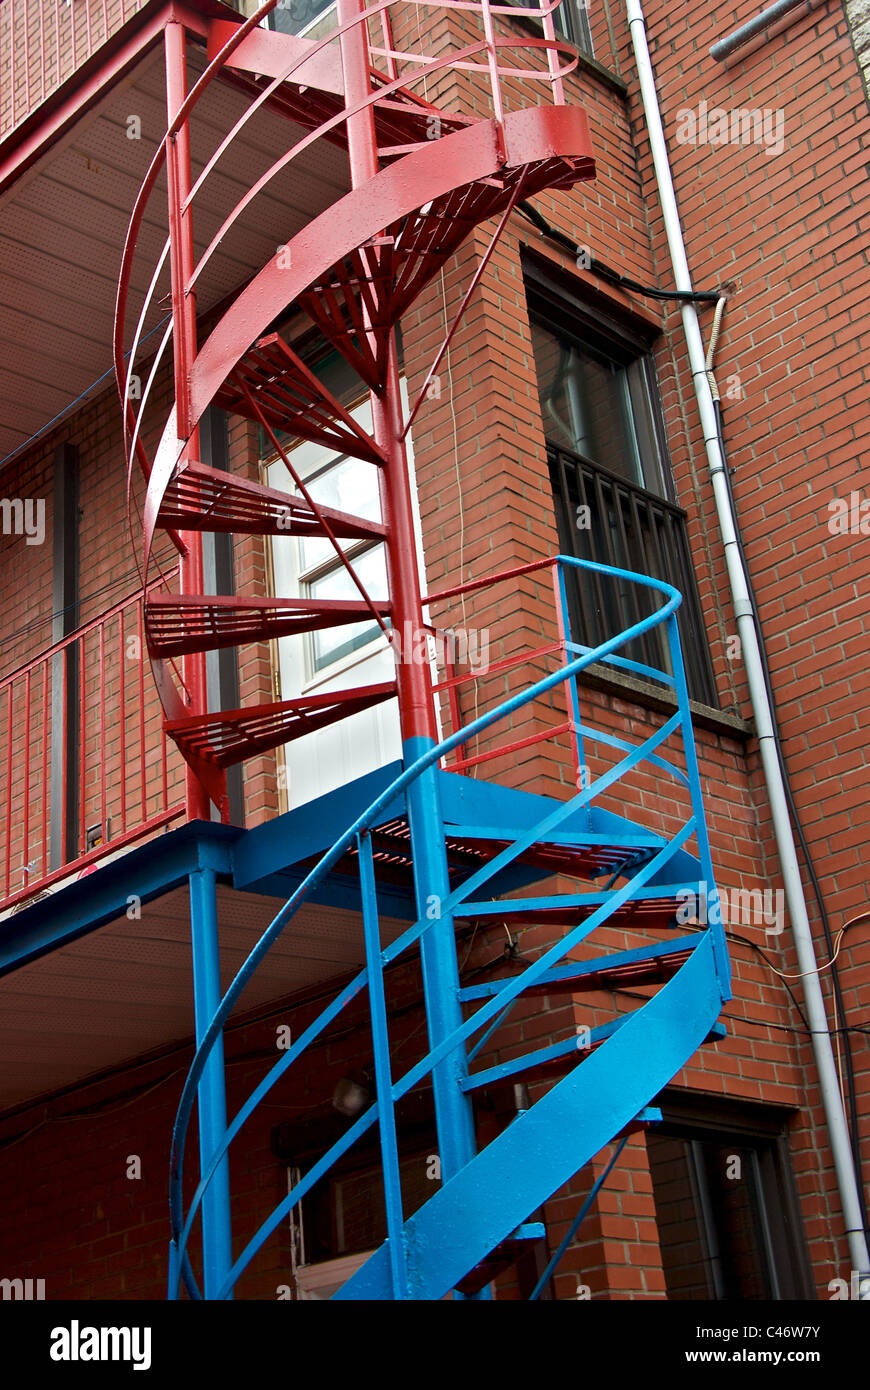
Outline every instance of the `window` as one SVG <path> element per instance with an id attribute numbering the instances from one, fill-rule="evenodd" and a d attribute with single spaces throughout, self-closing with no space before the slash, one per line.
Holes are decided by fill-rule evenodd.
<path id="1" fill-rule="evenodd" d="M 686 515 L 675 499 L 650 344 L 621 323 L 563 292 L 543 271 L 526 266 L 532 340 L 561 551 L 583 559 L 661 579 L 679 589 L 684 597 L 678 617 L 690 695 L 704 704 L 715 705 L 716 696 L 687 535 Z M 660 597 L 634 584 L 578 571 L 568 593 L 572 635 L 590 648 L 643 619 L 662 605 Z M 619 654 L 639 664 L 671 674 L 665 630 L 660 626 L 631 643 Z"/>
<path id="2" fill-rule="evenodd" d="M 378 1248 L 387 1235 L 379 1139 L 371 1130 L 308 1191 L 290 1222 L 292 1260 L 299 1285 L 310 1281 L 298 1278 L 298 1271 L 329 1262 L 346 1275 L 353 1269 L 352 1257 Z M 431 1092 L 421 1091 L 405 1099 L 397 1137 L 404 1218 L 414 1213 L 438 1188 L 440 1177 Z M 271 1134 L 272 1151 L 287 1170 L 290 1185 L 311 1168 L 347 1129 L 350 1121 L 329 1106 L 321 1106 L 300 1117 L 277 1124 Z"/>
<path id="3" fill-rule="evenodd" d="M 594 55 L 588 12 L 588 0 L 565 0 L 553 14 L 555 32 L 557 36 L 565 39 L 572 44 L 582 53 L 590 57 Z M 537 0 L 507 0 L 507 3 L 532 6 Z M 542 21 L 529 18 L 529 22 L 539 27 Z"/>
<path id="4" fill-rule="evenodd" d="M 377 466 L 310 443 L 301 443 L 279 430 L 277 435 L 289 449 L 289 455 L 312 497 L 320 505 L 368 520 L 382 520 Z M 278 543 L 296 552 L 291 563 L 292 585 L 303 598 L 363 600 L 328 537 L 305 539 L 281 539 Z M 313 371 L 365 430 L 371 429 L 371 407 L 362 382 L 338 353 L 328 349 L 316 332 L 303 339 L 291 330 L 297 326 L 293 320 L 284 331 Z M 327 628 L 310 633 L 305 644 L 306 677 L 313 678 L 333 663 L 369 644 L 380 635 L 379 625 L 372 621 Z M 342 541 L 341 547 L 373 601 L 388 599 L 385 546 L 375 541 Z M 280 465 L 271 483 L 293 490 L 293 485 Z M 261 432 L 261 457 L 268 459 L 274 454 L 266 435 Z"/>
<path id="5" fill-rule="evenodd" d="M 334 12 L 336 0 L 278 0 L 278 4 L 266 19 L 266 27 L 284 33 L 294 35 L 304 35 L 311 39 L 323 37 L 336 23 Z M 316 22 L 324 15 L 324 23 Z"/>
<path id="6" fill-rule="evenodd" d="M 377 471 L 372 464 L 346 457 L 333 460 L 322 470 L 306 480 L 306 486 L 317 503 L 361 518 L 379 521 L 381 516 Z M 328 538 L 300 540 L 299 584 L 301 596 L 327 600 L 360 599 L 359 591 Z M 373 621 L 322 629 L 311 634 L 310 661 L 312 675 L 378 637 L 380 629 Z M 389 598 L 385 548 L 382 543 L 346 542 L 341 546 L 373 602 Z M 367 402 L 363 410 L 370 411 Z"/>
<path id="7" fill-rule="evenodd" d="M 760 1123 L 752 1108 L 735 1106 L 693 1114 L 679 1106 L 671 1110 L 663 1101 L 664 1124 L 648 1132 L 647 1141 L 663 1267 L 668 1297 L 675 1300 L 754 1301 L 812 1297 L 787 1145 L 785 1122 L 767 1109 Z"/>

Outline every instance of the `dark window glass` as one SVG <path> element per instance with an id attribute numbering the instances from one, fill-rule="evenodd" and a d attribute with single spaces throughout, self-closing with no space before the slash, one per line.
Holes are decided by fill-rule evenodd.
<path id="1" fill-rule="evenodd" d="M 305 33 L 310 37 L 315 37 L 312 31 L 318 17 L 326 11 L 334 9 L 335 0 L 281 0 L 267 18 L 267 27 L 285 33 L 295 35 Z M 331 25 L 318 30 L 317 38 L 327 31 L 327 27 L 334 27 L 336 21 L 333 15 Z"/>
<path id="2" fill-rule="evenodd" d="M 683 595 L 679 623 L 690 694 L 704 704 L 717 703 L 687 535 L 686 516 L 675 502 L 653 365 L 648 352 L 532 292 L 532 339 L 560 544 L 564 554 L 660 579 L 675 586 Z M 661 606 L 662 598 L 634 583 L 580 572 L 568 589 L 573 639 L 591 648 L 644 619 Z M 659 626 L 627 646 L 620 655 L 646 667 L 672 675 L 665 629 Z"/>
<path id="3" fill-rule="evenodd" d="M 553 14 L 555 34 L 571 42 L 582 53 L 590 57 L 594 56 L 591 32 L 589 24 L 587 0 L 565 0 Z M 532 6 L 536 0 L 507 0 L 507 3 Z M 530 18 L 530 22 L 540 26 L 541 21 Z"/>
<path id="4" fill-rule="evenodd" d="M 690 1126 L 682 1134 L 666 1124 L 661 1131 L 650 1131 L 647 1142 L 663 1268 L 668 1295 L 670 1299 L 750 1301 L 804 1297 L 801 1256 L 796 1244 L 787 1186 L 786 1159 L 782 1137 L 730 1133 Z"/>

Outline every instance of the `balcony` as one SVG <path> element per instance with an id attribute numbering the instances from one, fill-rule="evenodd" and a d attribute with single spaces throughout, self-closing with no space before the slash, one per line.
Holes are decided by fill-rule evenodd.
<path id="1" fill-rule="evenodd" d="M 4 0 L 0 7 L 0 140 L 14 130 L 119 31 L 138 12 L 146 6 L 148 0 Z"/>
<path id="2" fill-rule="evenodd" d="M 107 608 L 101 615 L 43 651 L 0 681 L 0 717 L 4 731 L 0 755 L 0 914 L 5 915 L 62 884 L 178 822 L 184 815 L 183 765 L 177 751 L 162 737 L 160 707 L 146 666 L 141 593 L 136 593 Z"/>

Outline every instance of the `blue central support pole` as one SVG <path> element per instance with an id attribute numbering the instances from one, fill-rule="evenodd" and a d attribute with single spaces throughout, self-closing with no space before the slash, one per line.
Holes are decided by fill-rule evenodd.
<path id="1" fill-rule="evenodd" d="M 425 632 L 408 461 L 405 445 L 396 339 L 393 328 L 379 342 L 379 332 L 365 310 L 371 348 L 376 357 L 386 348 L 382 381 L 370 391 L 373 435 L 382 452 L 379 486 L 386 539 L 393 631 L 403 642 L 410 633 L 412 651 L 397 654 L 397 690 L 405 767 L 435 746 L 437 730 L 434 695 L 428 663 L 413 659 L 415 641 Z M 352 187 L 360 188 L 378 176 L 379 159 L 373 107 L 364 104 L 371 94 L 371 61 L 364 22 L 365 0 L 337 0 L 339 25 L 348 26 L 339 43 L 346 107 L 363 107 L 347 118 L 348 150 Z M 449 882 L 436 770 L 432 767 L 408 786 L 407 795 L 418 915 L 424 919 L 449 897 Z M 421 940 L 422 969 L 430 1044 L 434 1047 L 462 1023 L 453 918 L 431 916 L 432 925 Z M 471 1102 L 458 1086 L 466 1063 L 463 1043 L 432 1071 L 442 1176 L 445 1182 L 469 1162 L 475 1153 Z M 381 253 L 373 245 L 362 252 L 372 274 Z M 379 305 L 380 312 L 388 312 L 389 304 Z"/>
<path id="2" fill-rule="evenodd" d="M 198 867 L 189 877 L 196 1038 L 198 1045 L 221 1001 L 215 870 L 208 867 Z M 204 1295 L 206 1299 L 216 1298 L 232 1266 L 229 1170 L 228 1158 L 224 1157 L 203 1197 L 202 1208 Z M 198 1103 L 200 1170 L 203 1174 L 209 1167 L 213 1154 L 224 1138 L 227 1126 L 223 1040 L 219 1037 L 206 1063 L 197 1091 Z"/>
<path id="3" fill-rule="evenodd" d="M 421 937 L 421 962 L 429 1041 L 432 1049 L 463 1024 L 459 993 L 460 986 L 453 915 L 442 911 L 442 904 L 449 898 L 450 888 L 437 776 L 434 766 L 411 783 L 407 790 L 407 808 L 412 844 L 417 914 L 420 919 L 431 922 Z M 475 1155 L 476 1149 L 471 1099 L 460 1087 L 468 1072 L 466 1051 L 462 1043 L 433 1067 L 432 1078 L 442 1182 L 446 1182 L 468 1164 Z M 413 763 L 433 746 L 433 740 L 419 737 L 404 740 L 403 751 L 406 767 Z M 490 1299 L 489 1289 L 469 1296 L 454 1293 L 454 1298 Z"/>

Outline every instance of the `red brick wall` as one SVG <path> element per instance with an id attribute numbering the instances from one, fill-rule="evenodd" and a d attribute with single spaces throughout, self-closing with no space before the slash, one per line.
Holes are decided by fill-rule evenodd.
<path id="1" fill-rule="evenodd" d="M 865 215 L 857 152 L 869 124 L 858 72 L 840 9 L 817 10 L 761 53 L 726 72 L 705 57 L 719 31 L 714 17 L 666 0 L 648 9 L 651 43 L 692 266 L 699 286 L 735 281 L 717 361 L 721 385 L 737 373 L 743 394 L 726 405 L 726 429 L 753 576 L 758 590 L 797 799 L 819 866 L 835 929 L 865 902 L 866 815 L 861 794 L 865 760 L 860 720 L 867 684 L 865 537 L 829 535 L 827 503 L 864 486 L 859 438 L 844 412 L 859 405 L 866 361 L 856 227 Z M 498 249 L 441 368 L 442 394 L 426 403 L 413 432 L 430 589 L 434 590 L 553 554 L 557 546 L 520 268 L 521 247 L 533 247 L 600 292 L 600 284 L 516 218 Z M 185 1058 L 106 1082 L 107 1112 L 36 1129 L 33 1116 L 4 1122 L 2 1133 L 33 1132 L 0 1154 L 0 1181 L 22 1181 L 19 1225 L 6 1235 L 18 1274 L 47 1278 L 49 1296 L 67 1291 L 116 1297 L 161 1296 L 164 1276 L 166 1139 L 181 1072 L 144 1091 Z M 763 947 L 780 970 L 798 970 L 787 934 L 772 941 L 753 925 L 732 946 L 736 998 L 726 1007 L 729 1038 L 700 1054 L 675 1082 L 698 1093 L 790 1107 L 796 1176 L 820 1294 L 848 1265 L 809 1047 L 787 989 L 754 948 Z M 629 83 L 629 100 L 591 71 L 570 79 L 571 96 L 587 106 L 599 168 L 595 183 L 535 200 L 549 220 L 622 272 L 645 282 L 672 283 L 621 7 L 593 7 L 597 54 Z M 728 658 L 727 641 L 735 629 L 677 310 L 609 290 L 611 299 L 663 328 L 656 355 L 678 497 L 686 509 L 721 705 L 749 717 L 742 665 Z M 558 1276 L 559 1297 L 574 1298 L 580 1281 L 598 1298 L 661 1297 L 664 1285 L 644 1141 L 633 1137 Z M 727 887 L 780 887 L 755 745 L 735 720 L 697 729 L 716 872 Z M 83 618 L 99 610 L 98 590 L 130 567 L 123 527 L 116 404 L 108 397 L 61 428 L 22 465 L 16 487 L 47 491 L 52 442 L 67 438 L 82 449 Z M 439 621 L 488 629 L 493 661 L 552 642 L 555 631 L 547 583 L 529 579 L 439 606 Z M 677 144 L 676 111 L 705 99 L 712 105 L 785 107 L 787 127 L 784 154 Z M 488 239 L 481 228 L 415 305 L 402 327 L 412 401 Z M 608 992 L 577 1004 L 518 1008 L 489 1055 L 501 1061 L 633 1004 Z M 574 778 L 566 749 L 539 744 L 484 766 L 478 774 L 562 797 Z M 262 1115 L 238 1162 L 241 1219 L 264 1213 L 283 1191 Z M 584 715 L 639 741 L 662 720 L 630 692 L 595 689 L 584 696 Z M 652 777 L 639 773 L 603 803 L 656 829 L 675 828 L 679 807 Z M 280 1095 L 289 1112 L 321 1103 L 352 1056 L 338 1044 Z M 51 608 L 46 550 L 28 557 L 28 579 L 2 626 L 10 635 Z M 847 1008 L 858 1020 L 870 971 L 866 925 L 846 936 L 840 961 Z M 470 754 L 542 732 L 565 715 L 556 695 L 488 736 Z M 547 1206 L 552 1247 L 608 1158 L 605 1152 Z M 278 810 L 274 758 L 263 758 L 245 772 L 249 822 Z M 273 1297 L 288 1255 L 281 1235 L 239 1289 L 246 1296 Z M 259 593 L 265 583 L 264 548 L 252 540 L 236 546 L 236 588 Z M 269 698 L 269 652 L 246 648 L 240 669 L 243 699 Z M 479 682 L 479 710 L 550 666 L 539 656 L 519 671 Z M 254 433 L 236 421 L 231 434 L 231 467 L 256 477 Z M 231 1050 L 268 1052 L 271 1022 L 235 1034 Z M 468 970 L 502 949 L 498 932 L 479 933 Z M 88 1092 L 52 1104 L 50 1116 L 93 1104 Z M 142 1186 L 123 1178 L 128 1153 L 143 1156 Z M 70 1161 L 61 1185 L 52 1169 L 60 1134 Z M 613 949 L 645 939 L 610 930 L 601 941 Z M 71 1233 L 68 1252 L 44 1244 L 59 1225 Z M 524 953 L 547 944 L 540 928 L 521 936 Z M 16 665 L 31 647 L 15 637 L 9 660 Z M 858 1051 L 859 1086 L 866 1098 L 869 1074 Z M 228 1069 L 234 1095 L 249 1066 Z M 460 697 L 465 718 L 476 710 L 470 687 Z M 741 23 L 755 8 L 743 2 L 728 20 Z"/>
<path id="2" fill-rule="evenodd" d="M 868 271 L 860 246 L 869 215 L 862 152 L 870 135 L 870 115 L 843 8 L 822 6 L 794 17 L 782 34 L 746 49 L 725 68 L 708 57 L 709 44 L 753 15 L 757 7 L 742 2 L 723 19 L 720 11 L 687 8 L 673 1 L 647 8 L 650 45 L 691 266 L 699 288 L 735 282 L 716 362 L 737 502 L 762 618 L 793 789 L 835 932 L 867 903 L 866 733 L 862 728 L 869 651 L 866 538 L 860 534 L 830 535 L 830 502 L 866 492 L 867 347 L 870 334 L 865 305 Z M 831 1277 L 842 1274 L 825 1245 L 842 1223 L 824 1210 L 833 1186 L 830 1155 L 817 1109 L 795 1125 L 800 1185 L 815 1251 Z M 761 146 L 678 142 L 677 113 L 706 101 L 709 109 L 751 108 L 784 113 L 784 148 L 769 156 Z M 715 534 L 710 487 L 703 482 L 703 453 L 696 413 L 691 408 L 670 435 L 677 468 L 700 473 L 696 530 Z M 846 934 L 839 962 L 849 1023 L 864 1022 L 861 998 L 868 984 L 868 931 L 866 922 Z M 664 283 L 671 275 L 635 87 L 630 108 L 656 271 Z M 757 809 L 764 875 L 776 874 L 771 828 L 757 765 L 749 764 L 751 793 Z M 866 1048 L 854 1047 L 865 1151 L 870 1129 Z M 666 318 L 684 398 L 689 380 L 675 309 Z M 707 581 L 726 592 L 722 549 L 714 544 Z M 807 1072 L 811 1104 L 817 1100 L 810 1050 L 802 1039 L 794 1061 Z M 784 1079 L 773 1034 L 755 1069 L 777 1066 L 777 1084 Z M 678 420 L 676 381 L 662 372 L 668 418 Z M 812 895 L 808 899 L 820 963 L 829 958 Z M 733 669 L 744 712 L 747 704 L 740 662 Z M 627 38 L 622 34 L 623 72 L 631 69 Z M 821 974 L 833 1023 L 829 974 Z M 722 651 L 714 641 L 714 657 L 722 670 Z M 734 633 L 733 617 L 726 608 L 726 630 Z"/>
<path id="3" fill-rule="evenodd" d="M 55 7 L 51 0 L 42 0 L 13 15 L 11 6 L 0 18 L 0 137 L 13 130 L 67 79 L 141 8 L 145 0 L 87 0 L 68 7 Z"/>

